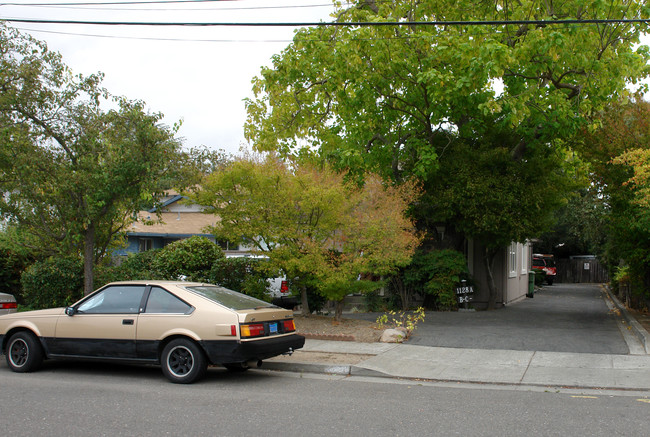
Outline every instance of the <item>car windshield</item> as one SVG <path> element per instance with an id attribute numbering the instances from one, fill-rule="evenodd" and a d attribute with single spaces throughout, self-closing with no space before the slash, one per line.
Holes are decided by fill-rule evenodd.
<path id="1" fill-rule="evenodd" d="M 241 310 L 255 308 L 274 308 L 275 306 L 267 302 L 222 287 L 214 286 L 193 286 L 191 287 L 187 287 L 188 290 L 205 297 L 217 303 L 234 310 Z"/>
<path id="2" fill-rule="evenodd" d="M 533 266 L 545 266 L 545 264 L 544 260 L 536 258 L 534 258 L 533 261 Z"/>

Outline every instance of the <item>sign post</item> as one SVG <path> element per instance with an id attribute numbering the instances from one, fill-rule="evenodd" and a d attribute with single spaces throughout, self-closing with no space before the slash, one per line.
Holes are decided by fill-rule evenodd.
<path id="1" fill-rule="evenodd" d="M 461 280 L 461 286 L 456 288 L 456 293 L 458 300 L 459 306 L 464 303 L 464 309 L 469 310 L 468 305 L 473 299 L 473 295 L 474 291 L 472 286 L 467 286 L 467 280 Z"/>

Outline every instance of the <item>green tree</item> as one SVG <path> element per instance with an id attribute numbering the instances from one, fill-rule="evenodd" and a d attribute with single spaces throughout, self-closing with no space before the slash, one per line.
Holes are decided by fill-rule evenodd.
<path id="1" fill-rule="evenodd" d="M 514 158 L 521 158 L 529 147 L 540 147 L 559 138 L 566 138 L 590 120 L 588 116 L 625 92 L 625 85 L 647 76 L 648 47 L 637 45 L 645 24 L 611 24 L 455 26 L 402 25 L 398 26 L 343 26 L 300 29 L 292 42 L 254 82 L 255 99 L 248 100 L 247 136 L 260 150 L 277 150 L 284 154 L 297 154 L 306 147 L 316 147 L 320 155 L 341 166 L 374 170 L 397 180 L 404 174 L 426 175 L 449 145 L 450 137 L 476 138 L 493 126 L 509 132 L 517 139 L 509 148 Z M 424 2 L 405 0 L 382 2 L 361 0 L 351 7 L 344 6 L 335 17 L 338 22 L 521 20 L 648 18 L 648 8 L 643 1 L 590 2 L 583 0 L 556 2 L 519 1 L 513 2 L 432 0 Z"/>
<path id="2" fill-rule="evenodd" d="M 488 308 L 494 308 L 498 293 L 494 277 L 493 265 L 496 255 L 513 241 L 525 241 L 539 235 L 554 224 L 554 211 L 561 206 L 568 191 L 576 187 L 577 181 L 573 181 L 563 160 L 564 155 L 551 148 L 527 149 L 523 160 L 513 160 L 510 151 L 517 139 L 507 134 L 493 134 L 482 137 L 467 143 L 458 142 L 440 157 L 440 168 L 427 178 L 425 185 L 426 193 L 415 208 L 415 215 L 432 226 L 437 223 L 444 223 L 448 233 L 456 232 L 481 243 L 484 248 L 483 263 L 487 274 Z"/>
<path id="3" fill-rule="evenodd" d="M 314 154 L 337 167 L 360 173 L 370 170 L 398 182 L 415 177 L 425 181 L 426 196 L 418 204 L 434 214 L 416 216 L 423 229 L 431 231 L 439 219 L 480 241 L 486 248 L 484 260 L 489 273 L 495 252 L 514 241 L 537 236 L 551 225 L 553 209 L 562 204 L 571 176 L 566 169 L 566 143 L 584 128 L 595 128 L 593 116 L 615 99 L 626 94 L 626 85 L 648 76 L 648 48 L 637 44 L 646 24 L 621 23 L 601 24 L 503 24 L 486 26 L 464 25 L 435 26 L 408 24 L 384 26 L 357 25 L 300 29 L 289 46 L 254 81 L 255 98 L 247 101 L 246 135 L 259 150 L 277 150 L 280 154 L 299 156 Z M 508 2 L 430 0 L 425 2 L 359 0 L 352 7 L 342 6 L 335 17 L 338 22 L 408 22 L 497 20 L 612 19 L 648 17 L 649 8 L 641 1 L 592 2 L 575 0 L 560 3 L 532 1 Z M 492 278 L 488 280 L 491 301 L 497 295 Z M 459 178 L 442 167 L 455 163 Z M 543 163 L 536 174 L 533 162 Z"/>
<path id="4" fill-rule="evenodd" d="M 178 156 L 180 143 L 174 139 L 174 130 L 159 124 L 163 115 L 147 113 L 142 102 L 113 97 L 100 86 L 102 75 L 73 76 L 58 54 L 48 50 L 45 44 L 9 28 L 3 24 L 0 29 L 0 188 L 5 195 L 0 200 L 0 210 L 7 221 L 17 224 L 37 240 L 45 253 L 83 254 L 84 263 L 84 292 L 89 293 L 93 288 L 93 266 L 104 256 L 144 201 L 151 198 L 161 189 L 160 182 L 170 172 L 174 156 Z M 112 108 L 106 111 L 100 105 L 110 100 Z"/>
<path id="5" fill-rule="evenodd" d="M 378 286 L 364 279 L 359 279 L 361 275 L 383 275 L 408 262 L 419 239 L 410 220 L 405 217 L 406 209 L 418 193 L 413 185 L 398 187 L 384 186 L 379 178 L 369 174 L 362 186 L 345 181 L 345 176 L 326 167 L 319 168 L 306 164 L 286 164 L 271 154 L 264 159 L 243 158 L 232 163 L 223 170 L 207 177 L 201 185 L 202 189 L 192 197 L 197 203 L 209 206 L 220 219 L 212 230 L 216 235 L 234 241 L 244 241 L 269 258 L 271 264 L 283 270 L 294 285 L 300 289 L 304 314 L 310 314 L 306 291 L 313 287 L 328 298 L 340 303 L 345 295 L 357 291 L 367 291 Z"/>
<path id="6" fill-rule="evenodd" d="M 603 233 L 605 240 L 603 254 L 612 271 L 622 262 L 629 267 L 629 275 L 635 292 L 646 297 L 650 294 L 650 214 L 646 203 L 647 197 L 647 180 L 643 171 L 647 171 L 647 156 L 650 149 L 650 102 L 638 98 L 615 102 L 600 114 L 600 128 L 594 132 L 585 131 L 581 138 L 581 143 L 576 146 L 580 153 L 590 165 L 593 188 L 603 205 L 604 213 Z"/>

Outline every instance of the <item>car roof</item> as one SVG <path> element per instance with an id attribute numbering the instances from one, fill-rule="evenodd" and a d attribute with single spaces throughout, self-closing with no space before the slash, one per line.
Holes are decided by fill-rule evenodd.
<path id="1" fill-rule="evenodd" d="M 109 283 L 104 286 L 115 285 L 160 285 L 162 286 L 166 285 L 181 286 L 197 286 L 214 285 L 205 283 L 184 281 L 176 280 L 134 280 L 130 281 L 118 281 Z"/>

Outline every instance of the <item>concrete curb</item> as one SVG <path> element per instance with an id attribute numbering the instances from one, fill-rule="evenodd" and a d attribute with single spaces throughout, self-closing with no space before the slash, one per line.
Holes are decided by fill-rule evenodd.
<path id="1" fill-rule="evenodd" d="M 455 379 L 397 376 L 353 365 L 343 364 L 338 365 L 315 363 L 293 363 L 274 361 L 276 362 L 265 362 L 260 370 L 280 371 L 287 372 L 332 375 L 344 377 L 350 376 L 361 377 L 387 378 L 401 380 L 427 381 L 436 383 L 451 384 L 463 384 L 489 386 L 528 388 L 549 388 L 567 390 L 610 390 L 618 392 L 636 392 L 645 393 L 648 389 L 604 385 L 600 383 L 585 383 L 571 384 L 551 382 L 503 382 Z"/>
<path id="2" fill-rule="evenodd" d="M 629 313 L 625 307 L 610 290 L 609 286 L 604 286 L 604 288 L 607 293 L 609 297 L 616 307 L 621 313 L 623 317 L 630 326 L 632 331 L 644 347 L 646 354 L 650 355 L 650 335 L 638 321 L 633 317 Z"/>
<path id="3" fill-rule="evenodd" d="M 261 369 L 265 370 L 284 371 L 298 373 L 312 373 L 333 375 L 350 376 L 380 377 L 393 378 L 395 377 L 385 373 L 348 364 L 335 364 L 313 363 L 291 362 L 293 363 L 278 361 L 265 361 Z"/>

